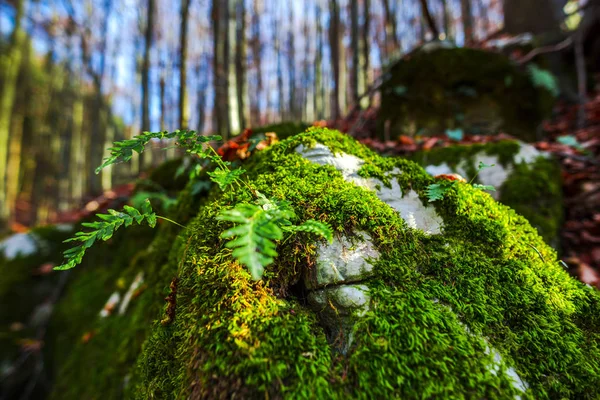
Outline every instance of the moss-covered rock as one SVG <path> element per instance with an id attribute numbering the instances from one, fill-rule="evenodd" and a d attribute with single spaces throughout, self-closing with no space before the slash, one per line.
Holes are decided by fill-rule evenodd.
<path id="1" fill-rule="evenodd" d="M 594 290 L 572 279 L 556 262 L 556 255 L 523 217 L 467 184 L 455 184 L 441 201 L 428 204 L 424 189 L 435 180 L 415 163 L 401 159 L 380 157 L 341 133 L 316 128 L 283 141 L 252 157 L 245 167 L 251 186 L 269 197 L 291 201 L 299 221 L 311 218 L 329 222 L 337 234 L 332 245 L 301 233 L 279 244 L 276 262 L 267 267 L 263 280 L 253 281 L 247 269 L 235 261 L 219 236 L 230 224 L 216 219 L 219 212 L 240 202 L 253 200 L 253 194 L 243 187 L 221 192 L 214 188 L 209 197 L 199 202 L 186 190 L 181 195 L 175 217 L 188 228 L 164 227 L 151 245 L 136 256 L 104 290 L 91 275 L 88 286 L 75 284 L 65 298 L 58 332 L 73 323 L 86 338 L 64 343 L 59 353 L 63 359 L 53 394 L 56 399 L 105 398 L 385 398 L 593 398 L 600 381 L 600 296 Z M 115 289 L 124 295 L 142 272 L 146 289 L 120 314 L 120 301 L 111 315 L 99 316 L 100 299 L 87 311 L 85 299 L 102 291 L 104 303 Z M 81 270 L 81 282 L 92 271 Z"/>
<path id="2" fill-rule="evenodd" d="M 490 193 L 493 198 L 512 208 L 519 214 L 525 217 L 546 241 L 555 248 L 559 248 L 559 232 L 563 219 L 563 212 L 561 174 L 558 163 L 547 153 L 537 151 L 533 146 L 517 141 L 504 140 L 485 144 L 456 145 L 424 151 L 415 154 L 410 158 L 424 167 L 426 171 L 432 175 L 457 173 L 469 180 L 475 176 L 479 162 L 495 166 L 481 170 L 475 179 L 476 183 L 494 186 L 496 191 Z"/>
<path id="3" fill-rule="evenodd" d="M 536 129 L 544 118 L 548 117 L 555 99 L 545 83 L 548 79 L 539 79 L 539 69 L 519 68 L 502 54 L 467 48 L 441 48 L 433 51 L 419 51 L 407 59 L 402 60 L 392 67 L 388 78 L 381 88 L 381 107 L 378 117 L 378 129 L 381 135 L 393 137 L 402 134 L 426 134 L 443 132 L 447 129 L 460 129 L 473 134 L 492 134 L 503 130 L 525 140 L 535 140 Z"/>

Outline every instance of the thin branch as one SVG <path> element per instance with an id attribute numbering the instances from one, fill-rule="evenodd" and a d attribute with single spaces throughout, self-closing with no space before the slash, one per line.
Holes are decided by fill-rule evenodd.
<path id="1" fill-rule="evenodd" d="M 433 35 L 434 40 L 435 39 L 439 38 L 439 31 L 431 14 L 428 7 L 427 0 L 420 0 L 422 11 L 425 18 Z"/>
<path id="2" fill-rule="evenodd" d="M 516 61 L 519 64 L 524 64 L 530 61 L 537 56 L 543 54 L 561 51 L 569 47 L 573 44 L 573 40 L 571 35 L 561 42 L 555 45 L 540 47 L 535 49 L 531 51 L 522 58 Z"/>

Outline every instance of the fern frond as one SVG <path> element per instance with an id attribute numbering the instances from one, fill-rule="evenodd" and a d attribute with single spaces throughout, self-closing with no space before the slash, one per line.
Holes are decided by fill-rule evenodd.
<path id="1" fill-rule="evenodd" d="M 426 190 L 426 195 L 429 201 L 432 202 L 443 199 L 445 194 L 453 185 L 457 181 L 445 181 L 429 185 Z"/>
<path id="2" fill-rule="evenodd" d="M 324 238 L 330 243 L 333 241 L 333 233 L 332 229 L 328 224 L 318 221 L 311 219 L 306 221 L 302 225 L 296 226 L 286 227 L 284 230 L 291 232 L 304 232 L 311 233 Z"/>
<path id="3" fill-rule="evenodd" d="M 236 225 L 222 233 L 220 237 L 224 239 L 236 238 L 226 243 L 226 247 L 233 249 L 232 255 L 241 263 L 248 267 L 253 279 L 257 280 L 261 279 L 265 266 L 270 265 L 277 255 L 275 240 L 281 240 L 283 233 L 277 223 L 278 219 L 272 218 L 271 213 L 256 205 L 243 203 L 237 205 L 232 209 L 221 212 L 217 218 L 219 220 L 232 222 Z"/>
<path id="4" fill-rule="evenodd" d="M 115 210 L 109 209 L 107 214 L 97 214 L 99 221 L 87 223 L 82 223 L 83 226 L 94 230 L 87 232 L 77 232 L 74 237 L 66 240 L 63 242 L 80 242 L 81 244 L 64 252 L 65 262 L 53 269 L 58 270 L 65 270 L 70 269 L 81 263 L 87 249 L 91 247 L 96 241 L 100 240 L 104 241 L 108 240 L 113 236 L 114 232 L 122 226 L 128 227 L 135 222 L 141 224 L 145 221 L 151 228 L 156 225 L 157 218 L 151 207 L 149 200 L 146 200 L 141 207 L 141 212 L 136 208 L 129 206 L 124 206 L 124 210 L 121 212 Z"/>
<path id="5" fill-rule="evenodd" d="M 116 163 L 129 161 L 132 157 L 134 152 L 139 154 L 143 152 L 147 144 L 153 139 L 177 139 L 180 146 L 186 148 L 188 152 L 195 154 L 204 154 L 203 146 L 206 142 L 221 140 L 221 136 L 206 136 L 198 135 L 195 131 L 181 130 L 177 130 L 172 132 L 142 132 L 144 133 L 127 140 L 114 142 L 112 148 L 109 148 L 109 156 L 104 159 L 102 164 L 94 171 L 98 174 L 103 168 Z"/>

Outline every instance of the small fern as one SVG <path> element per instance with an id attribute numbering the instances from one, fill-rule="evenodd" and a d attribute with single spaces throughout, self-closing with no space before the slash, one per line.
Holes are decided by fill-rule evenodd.
<path id="1" fill-rule="evenodd" d="M 54 268 L 56 270 L 65 270 L 70 269 L 81 263 L 87 249 L 91 247 L 96 241 L 107 241 L 113 236 L 114 232 L 122 226 L 128 227 L 134 223 L 141 224 L 145 221 L 149 227 L 155 227 L 158 218 L 153 211 L 149 200 L 146 200 L 141 207 L 141 211 L 131 206 L 125 206 L 122 212 L 110 209 L 108 210 L 108 214 L 96 214 L 100 221 L 88 223 L 84 222 L 82 226 L 95 229 L 88 232 L 77 232 L 73 238 L 65 240 L 65 242 L 82 242 L 79 246 L 66 250 L 63 254 L 65 258 L 65 262 L 61 265 Z"/>
<path id="2" fill-rule="evenodd" d="M 451 189 L 458 180 L 445 180 L 437 183 L 431 184 L 426 188 L 426 195 L 429 202 L 433 202 L 443 199 L 447 191 Z M 479 162 L 478 168 L 476 173 L 469 182 L 473 188 L 480 190 L 495 191 L 495 187 L 490 185 L 485 185 L 474 183 L 472 183 L 481 171 L 486 168 L 494 167 L 496 164 L 488 165 L 482 162 Z"/>
<path id="3" fill-rule="evenodd" d="M 197 154 L 203 158 L 212 158 L 216 155 L 220 159 L 216 153 L 213 155 L 204 148 L 204 144 L 213 141 L 218 141 L 222 139 L 221 136 L 207 136 L 197 135 L 195 131 L 181 130 L 177 130 L 173 132 L 145 132 L 141 135 L 139 135 L 127 140 L 114 142 L 113 147 L 108 149 L 110 154 L 96 170 L 97 174 L 104 168 L 110 165 L 131 160 L 134 152 L 139 154 L 143 152 L 146 146 L 151 140 L 176 139 L 179 146 L 185 148 L 188 153 Z"/>
<path id="4" fill-rule="evenodd" d="M 241 263 L 248 267 L 253 279 L 258 280 L 262 278 L 264 268 L 272 263 L 277 254 L 275 241 L 283 239 L 283 231 L 294 233 L 302 231 L 316 234 L 324 237 L 331 242 L 332 238 L 332 230 L 328 225 L 311 219 L 299 226 L 293 225 L 291 221 L 296 217 L 288 201 L 272 201 L 256 190 L 257 199 L 255 204 L 241 203 L 231 209 L 223 211 L 217 216 L 218 220 L 231 222 L 235 225 L 221 234 L 222 239 L 233 239 L 226 243 L 226 247 L 233 249 L 232 255 Z"/>

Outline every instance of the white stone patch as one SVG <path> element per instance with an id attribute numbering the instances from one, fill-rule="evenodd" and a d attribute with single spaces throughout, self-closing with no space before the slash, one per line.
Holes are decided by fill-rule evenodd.
<path id="1" fill-rule="evenodd" d="M 491 351 L 493 354 L 493 363 L 487 366 L 488 370 L 495 375 L 497 375 L 501 368 L 503 361 L 499 352 L 491 347 L 487 338 L 475 335 L 469 328 L 469 327 L 459 320 L 458 322 L 463 328 L 467 334 L 476 337 L 484 342 L 486 347 L 484 351 L 484 355 L 489 355 Z M 513 387 L 525 394 L 529 386 L 527 382 L 523 381 L 513 367 L 507 367 L 504 372 L 511 381 Z M 454 313 L 453 309 L 448 305 L 439 302 L 439 299 L 433 299 L 432 302 L 438 304 Z M 521 396 L 515 396 L 515 400 L 520 400 Z"/>
<path id="2" fill-rule="evenodd" d="M 113 312 L 120 301 L 121 297 L 119 293 L 117 292 L 113 292 L 100 312 L 99 315 L 103 318 L 110 316 Z"/>
<path id="3" fill-rule="evenodd" d="M 505 373 L 512 382 L 512 386 L 523 393 L 525 393 L 529 387 L 528 382 L 523 381 L 513 367 L 509 367 L 505 369 Z M 485 340 L 486 344 L 485 355 L 490 354 L 490 352 L 493 352 L 493 363 L 487 368 L 495 375 L 497 375 L 503 362 L 502 358 L 500 354 L 497 350 L 493 349 L 491 350 L 488 342 Z M 520 399 L 520 396 L 516 396 L 517 399 Z"/>
<path id="4" fill-rule="evenodd" d="M 363 316 L 369 309 L 370 296 L 368 295 L 369 290 L 367 286 L 363 284 L 357 284 L 353 285 L 342 285 L 309 292 L 309 303 L 316 309 L 322 313 L 331 317 L 338 316 Z"/>
<path id="5" fill-rule="evenodd" d="M 144 276 L 143 272 L 139 272 L 135 278 L 132 282 L 121 303 L 119 309 L 119 315 L 123 315 L 126 311 L 132 298 L 134 294 L 142 285 L 144 281 Z"/>
<path id="6" fill-rule="evenodd" d="M 61 223 L 61 224 L 54 225 L 56 229 L 61 232 L 71 232 L 73 229 L 73 224 Z"/>
<path id="7" fill-rule="evenodd" d="M 540 157 L 546 158 L 550 158 L 550 154 L 546 152 L 539 151 L 533 146 L 527 143 L 519 142 L 520 148 L 518 153 L 514 157 L 514 163 L 517 164 L 524 162 L 527 164 L 530 164 L 534 162 Z"/>
<path id="8" fill-rule="evenodd" d="M 430 175 L 435 176 L 445 174 L 450 174 L 456 172 L 445 162 L 439 165 L 429 165 L 425 167 L 425 171 Z"/>
<path id="9" fill-rule="evenodd" d="M 383 182 L 375 178 L 361 178 L 358 173 L 364 161 L 355 156 L 342 153 L 334 155 L 327 146 L 317 143 L 313 148 L 307 148 L 301 144 L 294 150 L 308 160 L 321 165 L 330 165 L 340 171 L 345 180 L 374 191 L 379 199 L 398 211 L 410 227 L 420 229 L 429 234 L 440 234 L 443 221 L 441 217 L 436 213 L 434 208 L 425 206 L 413 190 L 403 195 L 401 188 L 395 179 L 391 179 L 391 188 L 386 187 Z M 390 175 L 399 175 L 401 171 L 397 169 L 391 171 Z"/>
<path id="10" fill-rule="evenodd" d="M 17 257 L 25 257 L 35 253 L 38 251 L 38 245 L 35 235 L 28 233 L 18 233 L 20 234 L 15 234 L 7 238 L 0 242 L 0 251 L 4 252 L 4 256 L 7 260 L 11 260 Z"/>
<path id="11" fill-rule="evenodd" d="M 319 315 L 321 322 L 327 329 L 330 342 L 334 343 L 337 348 L 342 354 L 346 354 L 352 345 L 353 339 L 352 328 L 355 322 L 355 318 L 363 317 L 367 313 L 370 308 L 370 301 L 369 290 L 366 285 L 358 284 L 352 285 L 343 285 L 317 290 L 311 291 L 308 296 L 308 303 Z"/>
<path id="12" fill-rule="evenodd" d="M 328 285 L 353 282 L 363 280 L 370 276 L 374 266 L 367 260 L 379 258 L 379 253 L 375 248 L 372 242 L 372 238 L 365 232 L 358 232 L 357 237 L 350 239 L 344 235 L 339 239 L 335 238 L 333 243 L 320 244 L 317 250 L 317 257 L 315 271 L 309 271 L 313 275 L 304 281 L 308 289 L 321 288 Z"/>

